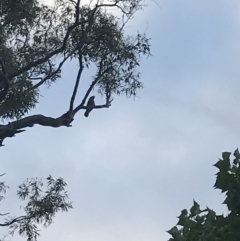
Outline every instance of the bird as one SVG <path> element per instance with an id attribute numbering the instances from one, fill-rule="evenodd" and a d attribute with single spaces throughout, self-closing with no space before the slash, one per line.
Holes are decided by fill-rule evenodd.
<path id="1" fill-rule="evenodd" d="M 90 106 L 95 106 L 95 104 L 94 100 L 95 96 L 91 96 L 88 101 L 87 103 L 87 107 Z M 91 112 L 93 108 L 90 108 L 86 109 L 86 110 L 84 114 L 85 117 L 88 117 L 89 113 Z"/>

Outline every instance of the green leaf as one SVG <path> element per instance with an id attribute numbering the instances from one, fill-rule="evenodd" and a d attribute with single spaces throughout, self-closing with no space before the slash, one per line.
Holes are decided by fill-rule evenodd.
<path id="1" fill-rule="evenodd" d="M 178 216 L 178 218 L 182 218 L 187 216 L 188 212 L 186 209 L 184 209 L 180 212 L 182 213 Z"/>
<path id="2" fill-rule="evenodd" d="M 234 154 L 232 154 L 236 157 L 235 158 L 239 160 L 240 158 L 240 154 L 238 148 L 234 151 Z"/>
<path id="3" fill-rule="evenodd" d="M 180 236 L 181 233 L 179 229 L 178 231 L 178 229 L 175 225 L 173 228 L 168 231 L 167 232 L 171 235 L 173 236 L 171 237 L 175 237 Z"/>
<path id="4" fill-rule="evenodd" d="M 230 168 L 230 159 L 225 156 L 222 161 L 220 158 L 219 160 L 216 164 L 212 165 L 216 167 L 220 170 L 218 171 L 228 171 Z"/>
<path id="5" fill-rule="evenodd" d="M 223 193 L 224 192 L 228 190 L 228 173 L 220 173 L 220 171 L 217 175 L 217 178 L 215 183 L 214 186 L 217 189 L 221 189 Z"/>
<path id="6" fill-rule="evenodd" d="M 230 158 L 231 152 L 223 152 L 222 155 L 223 160 L 229 161 L 230 163 Z"/>
<path id="7" fill-rule="evenodd" d="M 206 216 L 207 219 L 210 220 L 215 220 L 216 218 L 216 214 L 213 210 L 209 210 L 208 214 Z"/>
<path id="8" fill-rule="evenodd" d="M 193 217 L 201 213 L 200 207 L 198 203 L 194 200 L 193 199 L 194 203 L 191 209 L 190 210 L 190 214 L 191 212 L 190 216 Z"/>

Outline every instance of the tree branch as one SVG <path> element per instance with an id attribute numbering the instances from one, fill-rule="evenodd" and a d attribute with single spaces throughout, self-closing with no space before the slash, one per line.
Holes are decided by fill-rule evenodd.
<path id="1" fill-rule="evenodd" d="M 92 108 L 94 109 L 107 108 L 111 105 L 111 102 L 109 102 L 104 105 L 100 105 L 92 106 L 92 107 L 80 105 L 71 112 L 73 114 L 69 115 L 69 112 L 68 112 L 57 118 L 47 117 L 43 115 L 35 115 L 27 117 L 24 118 L 16 121 L 14 121 L 6 125 L 0 125 L 0 146 L 3 146 L 3 142 L 5 138 L 10 137 L 14 137 L 16 133 L 17 134 L 26 131 L 22 128 L 32 127 L 37 124 L 38 125 L 52 127 L 56 128 L 62 126 L 71 127 L 71 124 L 74 119 L 74 115 L 81 109 L 85 109 Z"/>
<path id="2" fill-rule="evenodd" d="M 60 63 L 58 67 L 54 72 L 50 73 L 46 76 L 43 78 L 38 78 L 41 79 L 39 82 L 27 90 L 28 91 L 34 90 L 35 89 L 39 87 L 44 83 L 50 78 L 56 74 L 60 71 L 63 65 L 70 56 L 70 55 L 66 57 L 60 62 Z"/>
<path id="3" fill-rule="evenodd" d="M 55 128 L 63 126 L 70 127 L 76 113 L 82 109 L 86 110 L 90 108 L 93 109 L 108 108 L 111 104 L 111 94 L 118 90 L 124 84 L 128 87 L 119 90 L 123 92 L 134 91 L 138 88 L 138 82 L 131 84 L 128 73 L 134 70 L 136 64 L 135 53 L 131 45 L 128 47 L 128 40 L 122 39 L 122 34 L 117 34 L 122 32 L 123 28 L 131 17 L 138 5 L 142 0 L 131 1 L 119 0 L 111 1 L 104 4 L 102 0 L 97 0 L 97 3 L 87 11 L 87 16 L 83 10 L 83 18 L 86 17 L 86 20 L 82 19 L 80 5 L 81 0 L 68 0 L 75 3 L 75 16 L 72 23 L 67 20 L 65 24 L 70 24 L 65 27 L 60 38 L 57 42 L 57 46 L 53 48 L 45 55 L 40 55 L 39 59 L 35 58 L 35 60 L 28 63 L 9 75 L 7 74 L 2 61 L 0 61 L 1 70 L 0 75 L 1 88 L 4 89 L 0 93 L 0 101 L 5 99 L 8 90 L 4 93 L 6 87 L 9 88 L 9 81 L 25 72 L 29 71 L 29 77 L 40 77 L 39 82 L 28 89 L 27 91 L 33 90 L 45 83 L 47 79 L 55 80 L 65 61 L 71 56 L 76 57 L 76 51 L 78 47 L 79 61 L 79 68 L 69 105 L 69 110 L 64 114 L 56 118 L 40 115 L 34 115 L 18 119 L 5 125 L 0 125 L 0 147 L 6 137 L 13 137 L 17 134 L 23 132 L 25 128 L 37 125 L 53 127 Z M 120 42 L 123 46 L 114 48 L 114 44 L 119 42 L 114 40 L 113 42 L 107 38 L 103 37 L 103 44 L 99 41 L 99 45 L 96 44 L 92 46 L 84 41 L 86 37 L 90 40 L 95 31 L 101 35 L 101 10 L 99 13 L 100 20 L 96 22 L 96 31 L 94 27 L 92 32 L 91 28 L 95 21 L 95 16 L 98 15 L 98 9 L 102 7 L 116 7 L 121 9 L 122 13 L 127 15 L 127 20 L 123 22 L 121 29 L 113 26 L 113 37 L 120 38 Z M 86 65 L 91 61 L 96 64 L 97 70 L 95 75 L 80 103 L 74 103 L 80 83 L 81 76 L 85 63 L 83 58 L 86 53 Z M 104 105 L 84 106 L 91 92 L 96 85 L 98 85 L 100 93 L 106 95 L 106 102 Z M 89 46 L 89 51 L 99 50 L 99 53 L 87 56 L 88 52 L 83 54 L 85 44 Z M 82 35 L 78 35 L 77 31 L 81 24 L 86 25 L 81 28 L 85 30 Z M 145 53 L 148 49 L 148 45 L 145 50 L 141 50 L 141 44 L 138 51 L 137 48 L 136 53 Z M 56 56 L 61 56 L 61 62 L 51 62 Z M 79 38 L 75 46 L 74 35 Z M 119 68 L 125 63 L 127 70 Z M 49 31 L 41 30 L 42 34 L 47 34 Z M 17 222 L 18 218 L 8 222 Z M 106 26 L 111 23 L 106 20 Z M 103 27 L 105 22 L 105 18 L 103 18 Z M 75 53 L 70 53 L 73 48 Z M 5 96 L 1 99 L 2 92 Z M 50 62 L 50 70 L 47 63 Z M 41 53 L 39 49 L 37 56 Z M 36 70 L 30 68 L 37 67 Z M 111 31 L 112 25 L 109 25 Z M 45 50 L 49 48 L 45 46 Z M 76 109 L 73 105 L 77 105 Z M 106 31 L 107 35 L 110 32 Z M 97 33 L 96 38 L 99 38 Z M 7 226 L 5 222 L 4 226 Z"/>
<path id="4" fill-rule="evenodd" d="M 9 74 L 9 79 L 11 79 L 27 71 L 33 67 L 34 67 L 45 62 L 52 57 L 60 53 L 65 50 L 71 31 L 78 26 L 82 24 L 90 22 L 90 23 L 93 22 L 94 15 L 98 9 L 98 8 L 105 7 L 113 7 L 115 6 L 121 9 L 122 12 L 127 15 L 127 14 L 131 14 L 124 11 L 120 5 L 119 7 L 118 3 L 120 2 L 120 0 L 116 0 L 116 2 L 112 4 L 106 4 L 108 3 L 102 4 L 98 4 L 98 1 L 97 3 L 93 9 L 91 14 L 88 20 L 86 20 L 79 22 L 80 10 L 80 4 L 81 0 L 78 0 L 76 6 L 76 15 L 74 24 L 69 27 L 67 31 L 63 40 L 62 46 L 51 52 L 45 56 L 44 57 L 32 62 L 21 68 L 15 72 L 11 74 Z"/>
<path id="5" fill-rule="evenodd" d="M 32 217 L 21 216 L 19 217 L 18 217 L 14 219 L 11 220 L 11 221 L 3 223 L 2 225 L 0 222 L 0 226 L 9 226 L 14 223 L 22 221 L 25 219 L 28 219 Z"/>
<path id="6" fill-rule="evenodd" d="M 5 214 L 0 213 L 0 216 L 4 216 L 10 214 L 8 213 L 3 213 Z"/>
<path id="7" fill-rule="evenodd" d="M 74 116 L 80 109 L 84 109 L 83 106 L 84 108 L 84 103 L 85 103 L 90 93 L 95 85 L 99 79 L 100 78 L 96 78 L 92 83 L 89 88 L 84 97 L 81 103 L 82 104 L 80 104 L 73 110 Z"/>
<path id="8" fill-rule="evenodd" d="M 15 77 L 21 74 L 26 71 L 27 71 L 33 67 L 34 67 L 45 62 L 53 56 L 58 54 L 65 50 L 65 47 L 66 49 L 68 39 L 72 30 L 81 24 L 88 23 L 86 22 L 91 22 L 94 16 L 94 15 L 98 8 L 98 6 L 96 6 L 93 10 L 91 15 L 89 19 L 84 21 L 79 22 L 79 6 L 77 6 L 76 9 L 76 14 L 75 23 L 71 26 L 68 29 L 65 35 L 62 46 L 59 48 L 51 52 L 44 57 L 30 63 L 12 74 L 8 75 L 10 79 Z M 79 5 L 80 4 L 80 0 L 78 0 Z"/>
<path id="9" fill-rule="evenodd" d="M 2 60 L 0 58 L 0 66 L 1 64 L 3 74 L 6 74 L 5 66 Z"/>
<path id="10" fill-rule="evenodd" d="M 72 112 L 73 110 L 74 102 L 77 92 L 81 76 L 84 66 L 83 67 L 82 55 L 81 50 L 79 45 L 78 43 L 79 55 L 79 65 L 80 65 L 76 81 L 74 89 L 70 102 L 69 112 Z"/>

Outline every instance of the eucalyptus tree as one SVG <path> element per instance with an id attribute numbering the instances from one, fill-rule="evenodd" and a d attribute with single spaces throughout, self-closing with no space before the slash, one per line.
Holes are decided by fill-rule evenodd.
<path id="1" fill-rule="evenodd" d="M 22 206 L 21 211 L 22 215 L 18 216 L 13 216 L 12 213 L 6 212 L 0 212 L 0 228 L 7 228 L 8 232 L 6 236 L 9 234 L 13 235 L 16 232 L 22 236 L 27 238 L 28 241 L 36 240 L 40 233 L 39 228 L 39 224 L 41 224 L 45 227 L 48 227 L 52 223 L 55 216 L 57 212 L 66 212 L 70 209 L 73 208 L 72 204 L 69 200 L 68 194 L 65 189 L 67 185 L 62 178 L 55 179 L 51 176 L 47 177 L 45 184 L 41 179 L 28 179 L 20 185 L 18 187 L 17 195 L 22 202 Z M 4 200 L 4 196 L 8 187 L 4 182 L 0 182 L 0 201 Z M 5 239 L 1 236 L 1 240 Z"/>
<path id="2" fill-rule="evenodd" d="M 52 127 L 71 126 L 75 116 L 79 111 L 84 110 L 86 118 L 93 109 L 109 108 L 113 102 L 114 95 L 123 95 L 127 97 L 135 96 L 137 91 L 143 87 L 138 69 L 142 56 L 150 56 L 149 40 L 145 34 L 138 33 L 131 35 L 126 34 L 125 27 L 138 11 L 144 7 L 144 0 L 98 0 L 94 1 L 68 0 L 56 0 L 50 5 L 45 5 L 39 0 L 0 0 L 0 116 L 1 120 L 0 131 L 0 147 L 4 140 L 37 125 Z M 24 202 L 21 216 L 12 216 L 12 213 L 0 211 L 0 227 L 7 227 L 12 235 L 17 231 L 21 236 L 26 236 L 28 241 L 36 240 L 39 234 L 38 223 L 48 227 L 52 222 L 57 212 L 71 209 L 72 205 L 68 198 L 68 194 L 65 190 L 66 184 L 62 178 L 55 179 L 49 176 L 44 189 L 44 181 L 37 179 L 30 179 L 19 186 L 17 195 Z M 42 86 L 46 85 L 53 89 L 58 80 L 61 82 L 65 64 L 74 61 L 78 63 L 74 79 L 68 79 L 69 87 L 73 89 L 71 96 L 62 96 L 62 99 L 68 103 L 68 109 L 62 108 L 62 112 L 58 117 L 44 115 L 43 113 L 34 116 L 31 112 L 41 100 Z M 93 78 L 88 80 L 88 87 L 84 89 L 86 85 L 82 85 L 81 80 L 83 71 L 90 71 L 95 70 Z M 105 102 L 99 105 L 94 102 L 94 97 L 90 95 L 93 89 L 100 95 L 105 96 Z M 0 182 L 0 201 L 2 201 L 7 188 L 4 182 Z M 76 101 L 76 95 L 80 88 L 83 95 L 80 102 Z"/>
<path id="3" fill-rule="evenodd" d="M 128 97 L 134 96 L 139 89 L 143 87 L 138 69 L 141 57 L 150 55 L 150 49 L 149 40 L 145 34 L 138 33 L 131 35 L 126 34 L 125 28 L 127 23 L 133 18 L 136 13 L 144 7 L 144 0 L 99 0 L 93 1 L 69 0 L 57 0 L 51 5 L 46 5 L 36 0 L 0 0 L 0 115 L 2 122 L 0 126 L 0 145 L 2 145 L 5 138 L 12 137 L 30 127 L 37 125 L 53 127 L 71 126 L 77 112 L 81 110 L 90 110 L 100 108 L 108 108 L 113 102 L 113 95 L 124 95 Z M 43 115 L 45 114 L 31 115 L 31 110 L 36 107 L 40 100 L 41 88 L 44 84 L 53 88 L 57 80 L 61 80 L 63 69 L 66 63 L 74 60 L 78 62 L 75 79 L 69 80 L 69 88 L 72 87 L 72 94 L 70 98 L 66 96 L 61 96 L 68 104 L 68 108 L 62 110 L 62 114 L 56 117 Z M 80 84 L 83 71 L 88 71 L 91 66 L 95 71 L 93 78 L 88 80 L 89 86 L 85 90 L 80 102 L 76 102 L 76 96 L 79 89 L 84 87 Z M 97 90 L 97 94 L 105 96 L 105 103 L 98 105 L 91 101 L 86 105 L 93 89 Z"/>

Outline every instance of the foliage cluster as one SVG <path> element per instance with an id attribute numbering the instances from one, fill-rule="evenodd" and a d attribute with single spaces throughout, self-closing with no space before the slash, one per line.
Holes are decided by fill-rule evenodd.
<path id="1" fill-rule="evenodd" d="M 60 211 L 65 212 L 72 208 L 72 204 L 69 200 L 68 194 L 65 189 L 67 185 L 62 178 L 55 179 L 50 176 L 45 180 L 47 180 L 46 185 L 47 186 L 44 191 L 44 184 L 42 180 L 35 179 L 27 180 L 18 187 L 17 195 L 25 203 L 25 207 L 23 208 L 24 214 L 17 217 L 13 217 L 9 216 L 9 213 L 1 213 L 0 216 L 6 217 L 4 222 L 0 223 L 0 227 L 9 227 L 9 233 L 13 235 L 16 231 L 22 236 L 27 237 L 27 241 L 36 240 L 39 235 L 39 230 L 37 225 L 42 223 L 44 227 L 48 227 L 52 223 L 56 213 Z M 4 182 L 0 182 L 0 193 L 5 194 L 7 187 Z M 1 202 L 5 196 L 2 195 L 1 194 Z"/>
<path id="2" fill-rule="evenodd" d="M 181 214 L 178 218 L 179 220 L 176 226 L 175 226 L 167 232 L 173 237 L 168 240 L 171 241 L 213 241 L 211 240 L 220 241 L 233 241 L 240 240 L 240 231 L 239 227 L 240 221 L 240 154 L 237 148 L 233 154 L 234 158 L 231 162 L 231 158 L 230 160 L 231 153 L 227 152 L 224 152 L 221 159 L 214 165 L 218 170 L 216 177 L 216 181 L 213 188 L 220 189 L 226 196 L 223 203 L 227 206 L 228 212 L 227 216 L 222 214 L 218 215 L 215 211 L 209 208 L 201 209 L 196 200 L 188 212 L 186 209 L 182 210 Z"/>
<path id="3" fill-rule="evenodd" d="M 132 19 L 137 11 L 143 8 L 143 0 L 112 0 L 108 1 L 102 0 L 90 1 L 85 5 L 84 1 L 62 0 L 55 0 L 54 6 L 47 6 L 36 0 L 0 0 L 0 120 L 5 121 L 13 121 L 5 125 L 0 125 L 0 145 L 6 137 L 10 137 L 36 124 L 53 127 L 70 126 L 76 113 L 81 110 L 89 108 L 85 103 L 94 88 L 99 94 L 106 97 L 105 104 L 93 106 L 91 108 L 107 108 L 111 105 L 114 95 L 124 95 L 128 97 L 135 96 L 138 90 L 143 86 L 140 80 L 140 74 L 137 69 L 140 63 L 141 57 L 150 55 L 149 39 L 143 34 L 127 35 L 124 30 L 128 21 Z M 47 117 L 43 115 L 27 116 L 31 110 L 38 105 L 42 85 L 52 86 L 57 80 L 61 79 L 62 72 L 66 63 L 74 60 L 78 62 L 78 68 L 75 80 L 67 80 L 72 91 L 71 99 L 65 98 L 69 103 L 69 109 L 63 110 L 63 114 L 57 118 Z M 92 78 L 88 81 L 89 87 L 83 91 L 85 92 L 80 103 L 76 103 L 75 98 L 79 88 L 85 88 L 80 83 L 82 71 L 88 71 L 91 65 L 96 70 Z M 117 10 L 120 17 L 110 13 L 112 9 Z"/>

